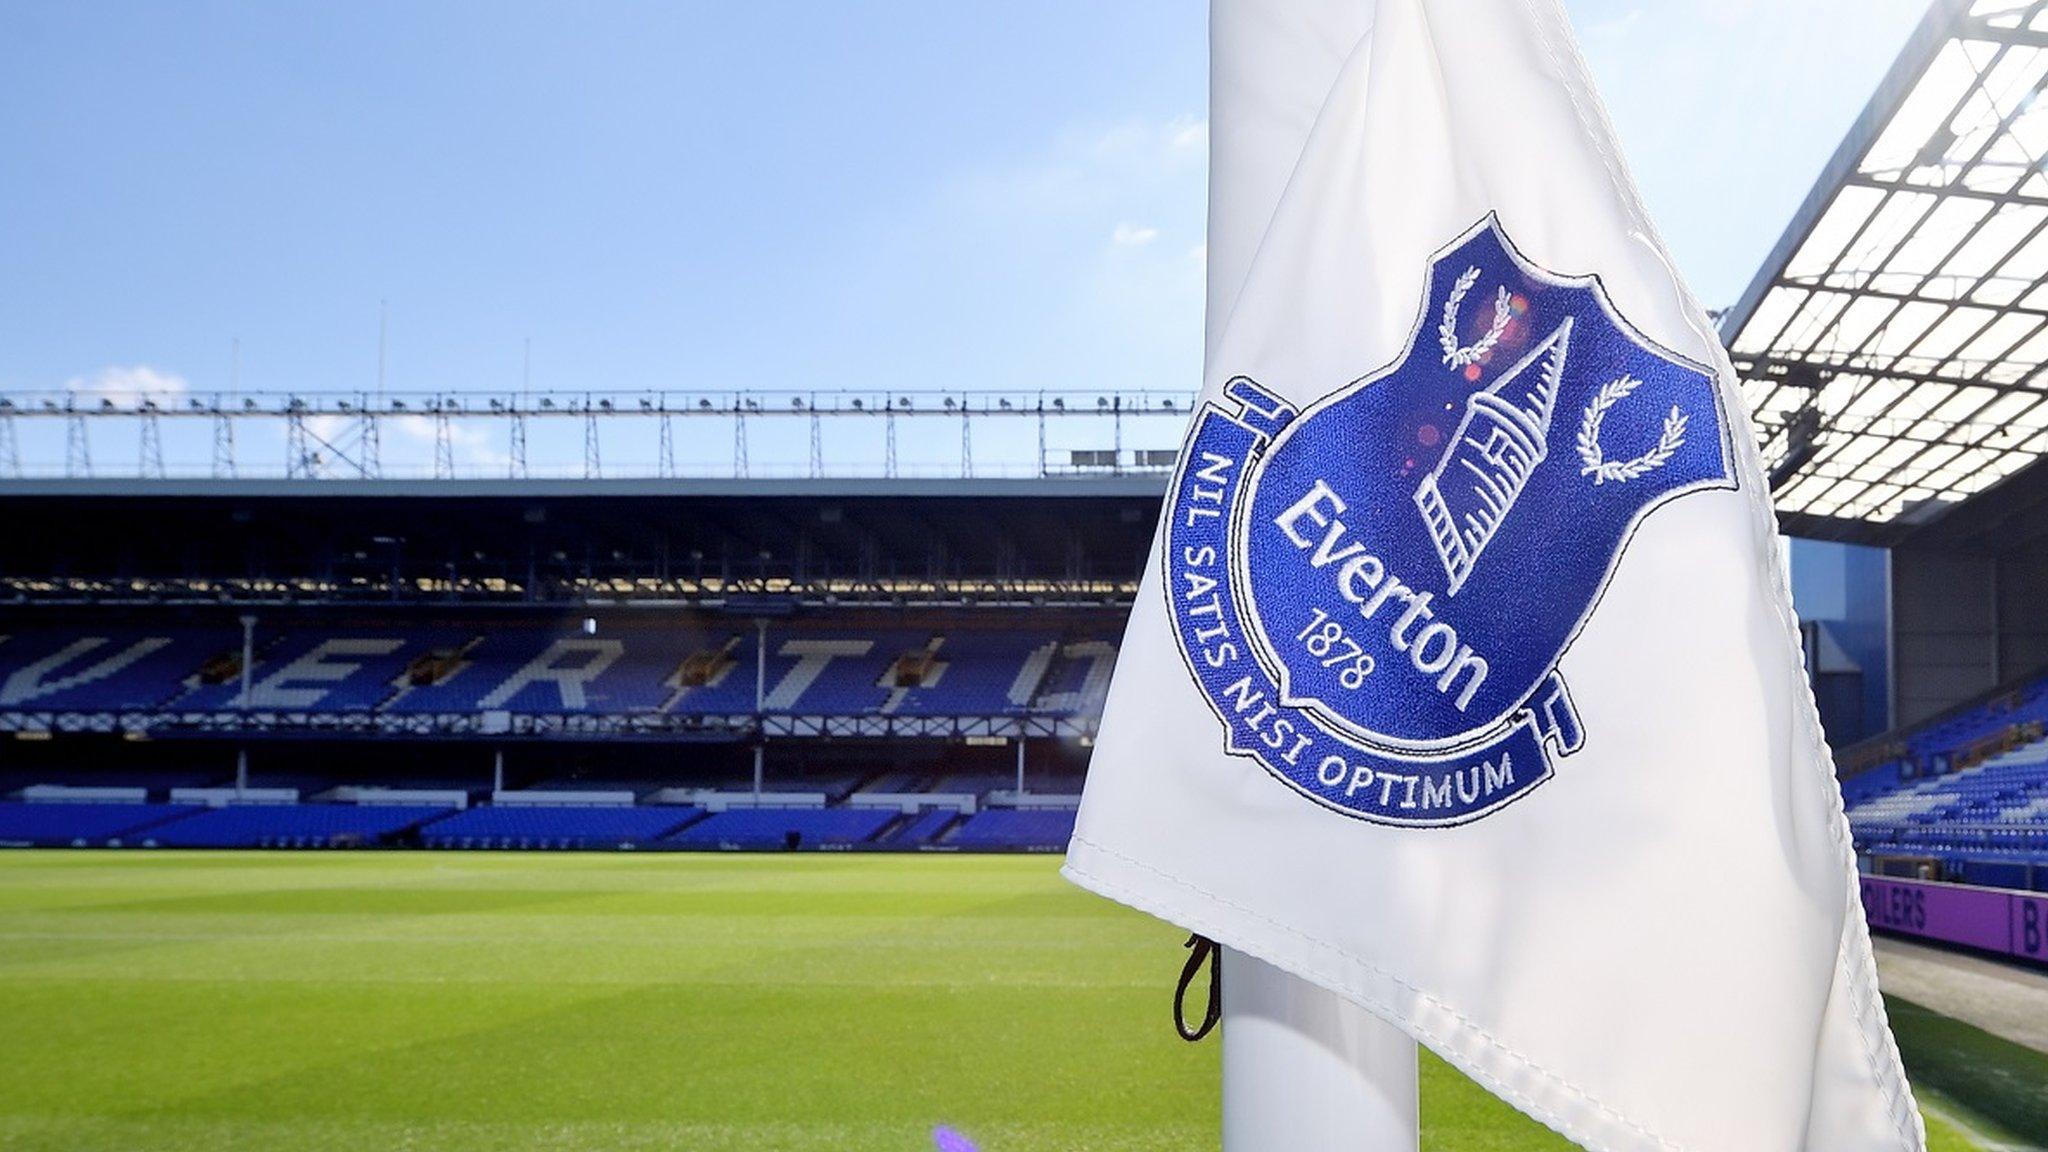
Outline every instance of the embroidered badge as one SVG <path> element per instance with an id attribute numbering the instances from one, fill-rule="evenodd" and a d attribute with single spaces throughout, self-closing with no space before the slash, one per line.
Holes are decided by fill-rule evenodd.
<path id="1" fill-rule="evenodd" d="M 1163 584 L 1184 658 L 1226 729 L 1226 745 L 1324 806 L 1377 823 L 1412 826 L 1459 825 L 1495 811 L 1542 783 L 1586 738 L 1557 665 L 1598 602 L 1635 526 L 1660 503 L 1695 490 L 1735 487 L 1720 398 L 1710 370 L 1651 343 L 1616 313 L 1596 278 L 1552 275 L 1520 255 L 1491 214 L 1431 261 L 1422 316 L 1435 321 L 1436 348 L 1418 347 L 1422 321 L 1397 361 L 1299 411 L 1243 376 L 1196 413 L 1170 493 Z"/>

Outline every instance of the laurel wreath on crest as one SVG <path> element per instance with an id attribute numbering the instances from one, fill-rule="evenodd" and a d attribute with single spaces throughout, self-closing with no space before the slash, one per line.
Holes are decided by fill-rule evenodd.
<path id="1" fill-rule="evenodd" d="M 1592 475 L 1596 485 L 1609 481 L 1623 482 L 1641 477 L 1663 466 L 1683 443 L 1688 419 L 1675 404 L 1663 421 L 1662 433 L 1656 446 L 1631 459 L 1623 461 L 1606 461 L 1600 439 L 1606 412 L 1641 385 L 1641 379 L 1625 375 L 1604 384 L 1585 409 L 1576 443 L 1577 450 L 1583 464 L 1580 475 Z"/>
<path id="2" fill-rule="evenodd" d="M 1505 284 L 1499 288 L 1494 303 L 1494 316 L 1488 331 L 1471 345 L 1460 345 L 1457 335 L 1457 321 L 1462 302 L 1481 274 L 1478 266 L 1470 266 L 1458 277 L 1443 307 L 1438 332 L 1444 364 L 1454 367 L 1463 367 L 1483 359 L 1497 343 L 1512 319 L 1511 295 Z"/>

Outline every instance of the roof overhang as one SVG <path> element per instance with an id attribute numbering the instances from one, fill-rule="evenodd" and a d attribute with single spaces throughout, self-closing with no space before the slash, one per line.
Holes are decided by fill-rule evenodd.
<path id="1" fill-rule="evenodd" d="M 347 479 L 156 479 L 125 478 L 24 479 L 0 481 L 0 502 L 10 498 L 114 497 L 241 500 L 252 499 L 528 499 L 569 500 L 625 498 L 729 499 L 1000 499 L 1125 498 L 1158 499 L 1165 491 L 1165 477 L 1161 472 L 1042 478 L 813 478 L 432 479 L 351 480 Z"/>
<path id="2" fill-rule="evenodd" d="M 1917 531 L 2048 454 L 2048 173 L 2048 100 L 2048 0 L 1938 0 L 1929 11 L 1748 289 L 1721 322 L 1759 437 L 1781 517 L 1790 532 L 1880 543 Z"/>

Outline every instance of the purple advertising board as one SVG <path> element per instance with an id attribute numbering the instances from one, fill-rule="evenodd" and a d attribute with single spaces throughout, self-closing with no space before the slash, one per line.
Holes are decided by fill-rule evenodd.
<path id="1" fill-rule="evenodd" d="M 1861 897 L 1870 928 L 1965 946 L 2048 964 L 2048 894 L 2043 894 L 1864 875 L 1861 879 Z"/>

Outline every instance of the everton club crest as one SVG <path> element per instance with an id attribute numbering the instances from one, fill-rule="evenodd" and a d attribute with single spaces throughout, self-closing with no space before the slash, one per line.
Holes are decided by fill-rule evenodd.
<path id="1" fill-rule="evenodd" d="M 1713 373 L 1649 342 L 1613 310 L 1596 278 L 1555 276 L 1523 258 L 1490 215 L 1431 262 L 1423 313 L 1402 357 L 1300 412 L 1243 376 L 1197 413 L 1174 481 L 1163 557 L 1166 595 L 1184 657 L 1227 730 L 1226 745 L 1323 805 L 1376 823 L 1451 826 L 1490 814 L 1540 784 L 1587 739 L 1557 665 L 1597 603 L 1637 523 L 1663 502 L 1698 489 L 1736 487 Z"/>

